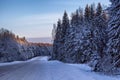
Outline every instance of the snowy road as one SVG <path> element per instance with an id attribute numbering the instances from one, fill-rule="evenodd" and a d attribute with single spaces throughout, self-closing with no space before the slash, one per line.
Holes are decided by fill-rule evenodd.
<path id="1" fill-rule="evenodd" d="M 15 62 L 7 64 L 0 64 L 0 80 L 120 80 L 120 77 L 113 77 L 102 75 L 97 74 L 93 72 L 91 72 L 89 67 L 85 65 L 79 65 L 73 64 L 75 65 L 69 64 L 67 64 L 56 61 L 47 61 L 46 58 L 42 57 L 44 58 L 39 57 L 41 58 L 37 57 L 39 58 L 35 58 L 31 60 L 23 62 Z"/>

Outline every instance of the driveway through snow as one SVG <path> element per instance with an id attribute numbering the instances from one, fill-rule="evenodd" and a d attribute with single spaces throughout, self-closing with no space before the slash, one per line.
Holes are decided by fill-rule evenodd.
<path id="1" fill-rule="evenodd" d="M 8 63 L 0 63 L 0 80 L 120 80 L 120 76 L 116 76 L 116 77 L 101 75 L 93 72 L 92 73 L 89 67 L 85 65 L 72 64 L 68 64 L 62 63 L 58 61 L 47 61 L 47 58 L 45 57 L 38 57 L 31 60 L 27 61 L 16 62 Z"/>

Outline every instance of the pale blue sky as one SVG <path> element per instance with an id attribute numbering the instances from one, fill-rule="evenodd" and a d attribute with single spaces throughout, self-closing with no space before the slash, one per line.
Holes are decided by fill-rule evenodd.
<path id="1" fill-rule="evenodd" d="M 57 19 L 62 17 L 64 10 L 66 10 L 69 14 L 70 16 L 70 13 L 75 11 L 78 7 L 80 7 L 84 8 L 86 4 L 90 4 L 95 3 L 97 5 L 98 2 L 100 2 L 104 5 L 110 6 L 109 5 L 109 0 L 0 0 L 0 28 L 2 28 L 2 27 L 10 30 L 14 33 L 22 37 L 22 36 L 31 37 L 51 37 L 51 33 L 53 25 L 53 23 L 56 23 Z"/>

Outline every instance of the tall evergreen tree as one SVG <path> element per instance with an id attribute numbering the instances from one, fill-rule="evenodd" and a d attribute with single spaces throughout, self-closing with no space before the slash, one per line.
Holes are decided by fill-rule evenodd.
<path id="1" fill-rule="evenodd" d="M 70 27 L 69 18 L 67 12 L 65 11 L 63 16 L 62 23 L 62 35 L 63 33 L 62 38 L 64 40 L 61 40 L 61 45 L 59 53 L 60 53 L 61 58 L 60 59 L 61 61 L 65 61 L 65 55 L 67 54 L 65 50 L 66 46 L 65 47 L 65 42 L 67 38 L 68 34 L 69 36 L 69 31 L 68 30 Z"/>
<path id="2" fill-rule="evenodd" d="M 69 21 L 68 15 L 66 11 L 65 11 L 63 16 L 62 23 L 60 20 L 58 21 L 56 33 L 54 42 L 53 47 L 53 52 L 54 56 L 53 54 L 53 60 L 54 58 L 59 60 L 61 61 L 64 61 L 65 55 L 65 49 L 64 51 L 65 48 L 64 47 L 67 34 L 68 34 L 67 31 L 70 26 Z"/>
<path id="3" fill-rule="evenodd" d="M 65 58 L 66 62 L 72 62 L 73 63 L 82 62 L 80 57 L 83 57 L 79 55 L 81 55 L 80 49 L 79 51 L 80 47 L 80 39 L 81 35 L 80 37 L 81 31 L 79 30 L 82 30 L 83 19 L 84 15 L 83 17 L 83 13 L 82 9 L 77 9 L 76 12 L 75 11 L 72 15 L 71 23 L 71 27 L 69 29 L 68 27 L 67 33 L 68 33 L 66 37 L 65 46 L 65 54 L 66 52 Z"/>
<path id="4" fill-rule="evenodd" d="M 103 57 L 99 62 L 96 68 L 98 71 L 102 71 L 108 73 L 114 74 L 118 73 L 116 74 L 120 73 L 118 70 L 119 67 L 120 69 L 120 10 L 119 8 L 120 4 L 120 0 L 109 0 L 112 2 L 111 7 L 108 8 L 109 12 L 109 20 L 107 30 L 107 34 L 108 38 L 107 45 L 105 51 L 106 53 Z"/>
<path id="5" fill-rule="evenodd" d="M 95 7 L 93 3 L 90 7 L 90 19 L 93 19 L 95 15 Z"/>
<path id="6" fill-rule="evenodd" d="M 73 13 L 71 17 L 71 26 L 74 27 L 79 27 L 83 22 L 83 10 L 80 8 L 76 10 L 77 11 Z"/>
<path id="7" fill-rule="evenodd" d="M 76 10 L 76 12 L 72 14 L 71 25 L 72 27 L 76 27 L 79 26 L 79 20 L 80 18 L 78 10 Z"/>
<path id="8" fill-rule="evenodd" d="M 77 10 L 79 11 L 80 21 L 80 25 L 84 24 L 83 23 L 84 17 L 83 10 L 84 9 L 80 8 Z"/>
<path id="9" fill-rule="evenodd" d="M 53 50 L 52 59 L 58 59 L 58 53 L 59 55 L 58 51 L 59 53 L 60 40 L 62 39 L 61 35 L 62 37 L 62 30 L 61 32 L 62 28 L 62 24 L 60 18 L 57 23 L 57 27 L 54 39 L 53 46 Z"/>
<path id="10" fill-rule="evenodd" d="M 105 42 L 106 33 L 107 21 L 108 20 L 103 17 L 106 15 L 104 11 L 104 15 L 103 12 L 102 7 L 100 3 L 98 3 L 96 14 L 96 16 L 94 20 L 95 25 L 92 25 L 95 27 L 94 34 L 94 43 L 95 43 L 97 47 L 96 50 L 100 57 L 102 57 L 104 46 L 105 48 L 106 40 Z"/>
<path id="11" fill-rule="evenodd" d="M 90 18 L 90 14 L 91 14 L 89 5 L 87 4 L 85 8 L 85 12 L 84 15 L 86 21 L 87 19 L 87 22 Z"/>
<path id="12" fill-rule="evenodd" d="M 104 17 L 108 14 L 104 13 L 106 12 L 102 10 L 102 7 L 100 3 L 99 2 L 96 10 L 96 15 L 93 20 L 92 23 L 92 29 L 93 27 L 92 31 L 92 35 L 93 35 L 91 43 L 92 43 L 92 49 L 91 49 L 93 53 L 92 52 L 92 57 L 91 57 L 94 70 L 96 70 L 97 67 L 96 64 L 97 66 L 99 61 L 102 57 L 103 59 L 104 54 L 104 50 L 106 46 L 106 32 L 107 22 L 107 18 Z"/>
<path id="13" fill-rule="evenodd" d="M 98 4 L 96 12 L 97 10 L 96 15 L 97 16 L 101 15 L 102 11 L 103 11 L 102 8 L 101 4 L 99 2 Z"/>
<path id="14" fill-rule="evenodd" d="M 69 22 L 69 18 L 67 12 L 65 11 L 63 16 L 62 23 L 62 31 L 63 35 L 62 36 L 65 41 L 65 37 L 67 30 L 70 26 Z M 64 41 L 63 42 L 64 44 Z"/>
<path id="15" fill-rule="evenodd" d="M 107 29 L 108 33 L 108 37 L 109 39 L 107 45 L 108 49 L 107 47 L 107 54 L 111 56 L 113 60 L 112 60 L 114 64 L 114 66 L 119 67 L 120 67 L 120 0 L 110 0 L 112 3 L 110 8 L 109 9 L 110 18 L 108 28 Z"/>

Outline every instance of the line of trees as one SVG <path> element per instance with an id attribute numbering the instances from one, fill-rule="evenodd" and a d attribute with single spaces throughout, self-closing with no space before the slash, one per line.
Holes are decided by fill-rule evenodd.
<path id="1" fill-rule="evenodd" d="M 3 28 L 1 28 L 0 31 L 0 63 L 3 62 L 19 61 L 27 60 L 34 57 L 39 56 L 48 56 L 50 55 L 52 51 L 51 52 L 52 48 L 52 45 L 47 43 L 33 43 L 29 42 L 24 38 L 26 37 L 20 38 L 20 37 L 15 35 L 15 34 L 8 30 Z"/>
<path id="2" fill-rule="evenodd" d="M 13 33 L 11 33 L 13 32 L 6 29 L 2 28 L 0 30 L 0 39 L 4 38 L 3 39 L 11 38 L 16 40 L 19 41 L 27 42 L 25 37 L 20 38 L 17 34 L 17 36 Z"/>
<path id="3" fill-rule="evenodd" d="M 100 71 L 111 72 L 117 69 L 112 70 L 114 66 L 114 68 L 116 68 L 120 67 L 120 21 L 120 0 L 109 0 L 112 2 L 111 7 L 108 8 L 108 10 L 103 10 L 103 8 L 99 2 L 96 8 L 93 4 L 91 5 L 86 5 L 84 12 L 83 9 L 80 8 L 75 11 L 77 12 L 72 13 L 71 18 L 70 20 L 67 13 L 65 10 L 62 20 L 59 19 L 56 26 L 54 23 L 53 33 L 52 33 L 54 38 L 53 49 L 52 59 L 56 59 L 64 62 L 77 63 L 89 63 L 92 68 L 96 71 Z M 108 61 L 108 65 L 105 65 L 105 61 Z M 110 68 L 104 69 L 105 66 Z M 110 67 L 108 66 L 112 65 L 112 67 Z M 115 63 L 115 65 L 112 64 Z"/>

